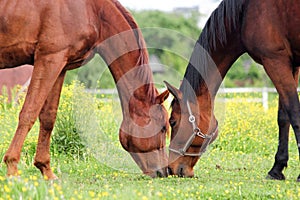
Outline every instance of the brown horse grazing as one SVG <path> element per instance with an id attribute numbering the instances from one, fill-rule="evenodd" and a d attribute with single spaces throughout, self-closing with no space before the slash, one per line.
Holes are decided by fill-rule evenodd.
<path id="1" fill-rule="evenodd" d="M 274 165 L 268 174 L 268 178 L 281 180 L 286 179 L 282 172 L 287 165 L 288 159 L 288 138 L 290 123 L 294 131 L 300 153 L 300 106 L 297 92 L 298 74 L 300 63 L 300 0 L 267 0 L 263 1 L 257 0 L 223 0 L 217 9 L 212 13 L 203 30 L 196 44 L 185 74 L 183 82 L 179 90 L 168 84 L 169 91 L 176 97 L 172 103 L 172 111 L 170 121 L 172 128 L 169 161 L 169 167 L 171 172 L 176 175 L 189 177 L 194 175 L 193 168 L 201 154 L 217 135 L 217 122 L 213 112 L 215 95 L 225 75 L 235 60 L 244 53 L 248 53 L 255 61 L 263 65 L 266 72 L 273 82 L 279 94 L 278 124 L 279 128 L 279 143 Z M 300 181 L 300 175 L 297 180 Z"/>
<path id="2" fill-rule="evenodd" d="M 40 129 L 38 143 L 34 163 L 44 176 L 51 180 L 57 178 L 50 168 L 50 137 L 55 121 L 63 81 L 67 70 L 79 67 L 85 62 L 93 57 L 95 53 L 99 53 L 107 63 L 117 85 L 123 111 L 123 120 L 119 135 L 122 146 L 127 150 L 144 173 L 152 177 L 161 176 L 166 176 L 166 169 L 168 160 L 165 150 L 165 138 L 168 127 L 167 113 L 162 104 L 169 92 L 159 95 L 154 85 L 150 68 L 148 64 L 148 55 L 143 38 L 134 20 L 128 11 L 116 0 L 100 0 L 54 1 L 46 0 L 40 1 L 2 0 L 0 4 L 0 69 L 16 67 L 23 64 L 30 64 L 34 65 L 32 77 L 24 104 L 19 116 L 19 123 L 13 139 L 4 157 L 4 161 L 7 166 L 7 175 L 18 175 L 17 165 L 20 159 L 21 150 L 26 136 L 35 121 L 39 117 Z"/>

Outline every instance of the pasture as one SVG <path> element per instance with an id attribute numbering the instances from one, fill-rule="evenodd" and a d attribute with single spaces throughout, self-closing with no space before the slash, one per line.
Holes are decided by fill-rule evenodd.
<path id="1" fill-rule="evenodd" d="M 298 175 L 299 169 L 298 155 L 293 132 L 290 135 L 290 155 L 289 166 L 284 172 L 288 180 L 282 181 L 266 180 L 265 178 L 274 161 L 274 154 L 277 147 L 278 133 L 276 121 L 277 111 L 277 98 L 269 100 L 269 109 L 265 111 L 261 103 L 245 101 L 253 95 L 231 95 L 231 100 L 216 105 L 216 115 L 219 120 L 220 126 L 219 137 L 202 157 L 195 167 L 195 178 L 183 178 L 173 177 L 152 179 L 143 175 L 129 155 L 120 145 L 118 139 L 118 130 L 122 117 L 120 105 L 111 98 L 96 98 L 84 92 L 83 85 L 72 84 L 63 88 L 62 97 L 51 147 L 52 164 L 54 171 L 60 179 L 52 182 L 44 180 L 40 173 L 33 165 L 33 160 L 38 132 L 38 121 L 33 127 L 24 144 L 19 168 L 21 176 L 16 178 L 5 178 L 6 168 L 4 162 L 0 163 L 0 200 L 13 199 L 140 199 L 144 200 L 151 199 L 300 199 L 300 188 L 295 179 Z M 21 106 L 5 103 L 6 96 L 1 96 L 0 107 L 0 138 L 0 156 L 2 159 L 16 130 L 18 115 Z"/>

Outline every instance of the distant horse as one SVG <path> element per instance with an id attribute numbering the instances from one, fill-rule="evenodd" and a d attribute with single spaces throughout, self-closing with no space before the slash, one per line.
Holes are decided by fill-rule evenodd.
<path id="1" fill-rule="evenodd" d="M 282 172 L 287 165 L 288 159 L 288 144 L 289 128 L 291 123 L 295 134 L 300 153 L 300 107 L 297 90 L 298 80 L 298 74 L 300 63 L 300 0 L 267 0 L 263 1 L 257 0 L 223 0 L 215 11 L 211 14 L 195 46 L 184 76 L 184 80 L 179 90 L 172 86 L 167 84 L 170 91 L 175 97 L 172 103 L 172 111 L 170 119 L 170 124 L 172 128 L 169 160 L 169 166 L 171 173 L 181 176 L 194 176 L 193 168 L 201 155 L 209 144 L 218 136 L 218 124 L 213 112 L 215 95 L 224 77 L 231 66 L 242 54 L 247 53 L 257 62 L 263 65 L 266 72 L 274 84 L 279 94 L 278 124 L 279 128 L 279 142 L 274 165 L 268 173 L 269 178 L 281 180 L 286 179 Z M 300 175 L 297 180 L 300 181 Z"/>
<path id="2" fill-rule="evenodd" d="M 148 53 L 143 38 L 137 25 L 129 12 L 116 0 L 90 0 L 64 1 L 36 0 L 32 1 L 10 0 L 1 0 L 0 7 L 0 69 L 16 67 L 23 64 L 29 64 L 34 65 L 32 77 L 24 104 L 19 116 L 19 121 L 15 135 L 4 157 L 4 161 L 7 166 L 7 175 L 18 175 L 17 165 L 20 159 L 21 150 L 26 136 L 38 117 L 40 122 L 40 131 L 34 164 L 48 180 L 57 178 L 50 167 L 50 136 L 55 122 L 62 85 L 67 70 L 79 67 L 85 62 L 91 59 L 95 53 L 99 53 L 107 63 L 117 85 L 123 112 L 123 119 L 119 134 L 121 144 L 127 150 L 144 173 L 152 177 L 161 176 L 166 176 L 167 156 L 164 149 L 166 133 L 168 126 L 168 118 L 166 110 L 162 103 L 168 95 L 168 91 L 160 95 L 154 86 L 152 74 L 148 62 Z"/>
<path id="3" fill-rule="evenodd" d="M 2 90 L 6 89 L 8 96 L 8 100 L 11 101 L 12 96 L 12 92 L 13 90 L 17 85 L 22 86 L 21 91 L 21 92 L 25 91 L 30 81 L 33 68 L 31 65 L 25 65 L 23 66 L 18 67 L 20 68 L 16 68 L 1 70 L 0 73 L 0 93 L 1 95 L 3 91 Z"/>

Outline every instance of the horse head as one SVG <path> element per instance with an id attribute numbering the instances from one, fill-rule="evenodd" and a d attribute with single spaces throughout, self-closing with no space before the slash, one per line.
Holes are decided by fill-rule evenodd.
<path id="1" fill-rule="evenodd" d="M 166 82 L 169 92 L 174 95 L 174 99 L 171 104 L 172 110 L 169 122 L 171 126 L 171 140 L 169 148 L 169 173 L 172 175 L 177 175 L 181 177 L 194 177 L 194 172 L 193 168 L 201 156 L 206 150 L 209 144 L 215 140 L 218 134 L 218 124 L 212 112 L 210 102 L 206 95 L 196 97 L 196 101 L 190 101 L 186 99 L 181 91 Z"/>
<path id="2" fill-rule="evenodd" d="M 120 141 L 124 149 L 129 152 L 134 160 L 143 172 L 143 173 L 152 177 L 160 177 L 167 176 L 168 159 L 165 148 L 166 142 L 166 134 L 169 128 L 168 119 L 168 114 L 162 103 L 168 97 L 168 90 L 159 95 L 157 94 L 152 101 L 143 100 L 139 99 L 134 96 L 130 98 L 128 108 L 128 114 L 124 114 L 124 118 L 119 133 Z M 123 112 L 127 112 L 127 108 L 123 108 Z"/>

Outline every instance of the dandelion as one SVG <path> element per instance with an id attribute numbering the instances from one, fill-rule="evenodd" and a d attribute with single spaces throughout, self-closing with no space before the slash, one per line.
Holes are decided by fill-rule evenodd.
<path id="1" fill-rule="evenodd" d="M 0 181 L 4 181 L 5 179 L 5 177 L 1 176 L 0 177 Z"/>
<path id="2" fill-rule="evenodd" d="M 160 197 L 162 197 L 163 194 L 161 192 L 157 192 L 156 195 Z"/>
<path id="3" fill-rule="evenodd" d="M 10 193 L 11 189 L 6 185 L 4 185 L 4 190 L 6 193 Z"/>
<path id="4" fill-rule="evenodd" d="M 148 199 L 145 195 L 144 197 L 143 195 L 142 200 L 148 200 Z"/>
<path id="5" fill-rule="evenodd" d="M 53 189 L 49 189 L 48 192 L 51 196 L 55 196 L 53 195 L 55 194 Z"/>
<path id="6" fill-rule="evenodd" d="M 34 185 L 36 188 L 39 184 L 37 181 L 34 181 Z"/>
<path id="7" fill-rule="evenodd" d="M 37 176 L 30 176 L 30 180 L 33 180 L 34 181 L 38 179 Z"/>
<path id="8" fill-rule="evenodd" d="M 27 188 L 23 186 L 22 188 L 22 192 L 26 192 L 27 190 Z"/>
<path id="9" fill-rule="evenodd" d="M 108 196 L 109 195 L 108 192 L 102 192 L 101 196 L 102 195 L 104 197 Z"/>
<path id="10" fill-rule="evenodd" d="M 88 192 L 90 197 L 93 198 L 95 197 L 95 192 L 94 191 L 90 191 Z"/>
<path id="11" fill-rule="evenodd" d="M 54 185 L 54 187 L 57 191 L 61 191 L 62 189 L 62 187 L 56 183 L 54 183 L 53 187 Z"/>

